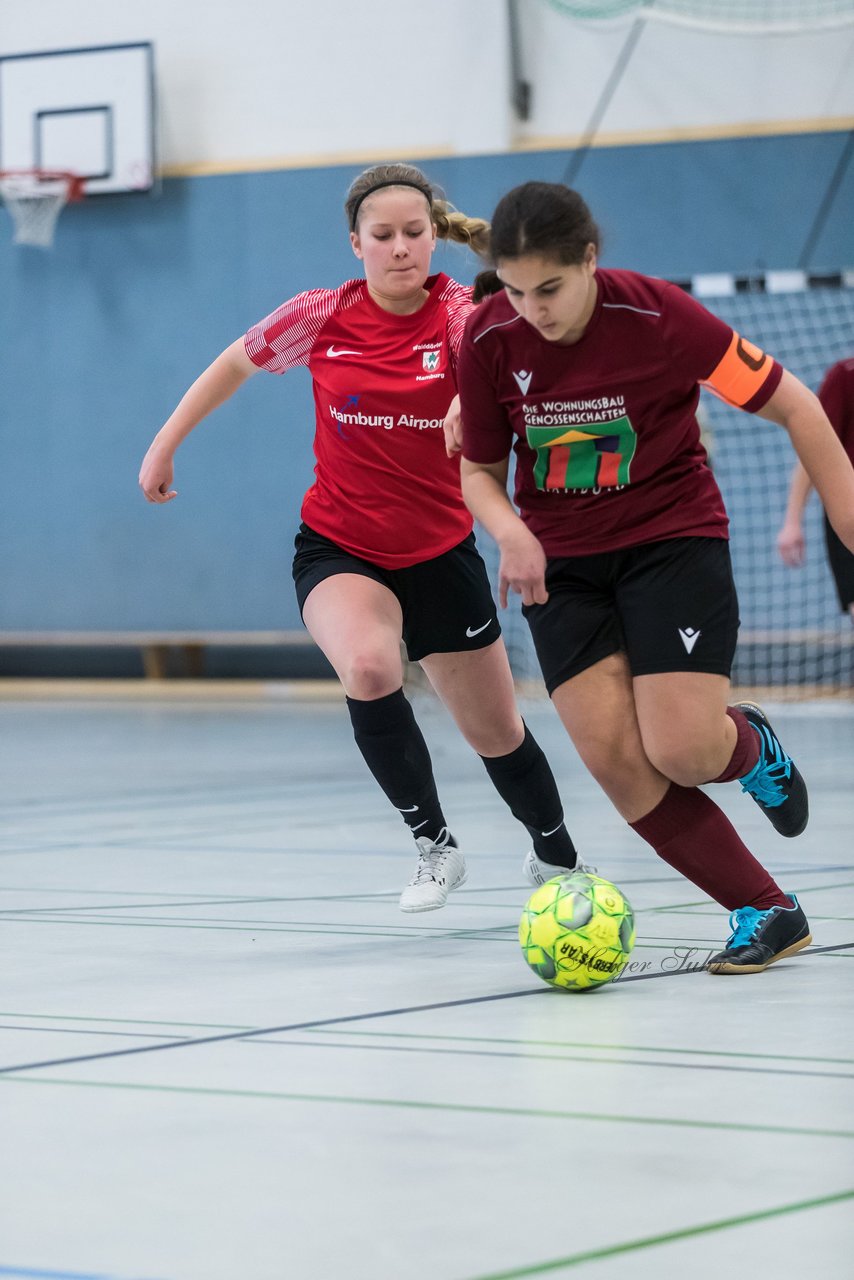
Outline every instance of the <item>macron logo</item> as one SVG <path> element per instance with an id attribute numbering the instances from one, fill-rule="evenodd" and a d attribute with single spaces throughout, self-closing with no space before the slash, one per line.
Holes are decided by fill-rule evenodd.
<path id="1" fill-rule="evenodd" d="M 691 654 L 697 640 L 701 634 L 701 631 L 690 627 L 685 629 L 679 628 L 679 634 L 682 640 L 688 654 Z"/>
<path id="2" fill-rule="evenodd" d="M 362 352 L 343 349 L 335 349 L 334 345 L 327 348 L 326 357 L 333 358 L 348 355 L 361 356 Z"/>
<path id="3" fill-rule="evenodd" d="M 523 371 L 517 372 L 513 372 L 512 376 L 516 382 L 522 395 L 527 395 L 532 377 L 532 372 Z"/>

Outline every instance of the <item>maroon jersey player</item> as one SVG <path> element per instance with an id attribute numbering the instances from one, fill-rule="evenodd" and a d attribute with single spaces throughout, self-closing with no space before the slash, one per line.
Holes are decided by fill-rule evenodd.
<path id="1" fill-rule="evenodd" d="M 818 397 L 850 461 L 854 464 L 854 356 L 835 362 L 827 371 L 818 392 Z M 786 515 L 777 538 L 778 552 L 788 566 L 799 566 L 804 563 L 805 541 L 802 522 L 804 507 L 813 485 L 801 462 L 797 462 L 792 472 Z M 833 576 L 841 609 L 854 620 L 854 554 L 838 536 L 825 512 L 824 519 L 825 543 L 829 567 Z"/>
<path id="2" fill-rule="evenodd" d="M 401 637 L 451 712 L 466 740 L 481 756 L 491 780 L 534 841 L 524 866 L 534 881 L 576 861 L 553 775 L 539 747 L 519 715 L 495 607 L 460 490 L 458 461 L 445 455 L 443 421 L 456 393 L 456 362 L 466 316 L 472 308 L 471 291 L 429 268 L 437 236 L 480 247 L 487 225 L 450 209 L 419 170 L 403 164 L 368 169 L 351 186 L 345 205 L 352 249 L 364 265 L 365 278 L 293 297 L 226 349 L 195 382 L 154 440 L 141 467 L 140 484 L 149 502 L 173 500 L 173 454 L 187 433 L 261 368 L 278 374 L 306 365 L 314 383 L 315 480 L 304 499 L 294 562 L 294 581 L 304 623 L 342 681 L 357 745 L 374 777 L 415 837 L 419 861 L 399 903 L 408 912 L 444 906 L 449 891 L 465 882 L 465 863 L 439 803 L 428 749 L 402 689 Z"/>
<path id="3" fill-rule="evenodd" d="M 504 196 L 494 213 L 490 251 L 501 287 L 470 316 L 460 357 L 464 496 L 500 546 L 500 602 L 510 589 L 520 594 L 550 695 L 582 759 L 625 819 L 668 862 L 733 913 L 730 942 L 708 962 L 712 973 L 753 973 L 809 944 L 809 926 L 796 897 L 783 893 L 699 784 L 738 779 L 783 836 L 799 835 L 808 818 L 806 785 L 759 707 L 749 703 L 729 705 L 729 675 L 738 628 L 738 607 L 729 558 L 725 507 L 700 445 L 696 411 L 702 384 L 732 404 L 785 426 L 842 539 L 854 546 L 854 474 L 815 397 L 777 363 L 673 285 L 631 272 L 598 269 L 599 231 L 580 195 L 558 184 L 528 183 Z M 516 513 L 506 493 L 510 449 L 516 453 Z"/>

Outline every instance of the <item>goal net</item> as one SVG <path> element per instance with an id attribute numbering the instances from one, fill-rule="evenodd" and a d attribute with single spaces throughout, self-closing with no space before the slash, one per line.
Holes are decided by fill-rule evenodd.
<path id="1" fill-rule="evenodd" d="M 854 23 L 854 0 L 546 0 L 550 6 L 571 19 L 589 24 L 616 23 L 627 19 L 662 22 L 731 34 L 785 34 L 826 29 Z"/>
<path id="2" fill-rule="evenodd" d="M 776 537 L 784 514 L 795 455 L 786 432 L 768 421 L 729 408 L 714 396 L 702 392 L 700 410 L 704 441 L 729 514 L 732 557 L 740 607 L 741 625 L 732 682 L 742 689 L 773 689 L 774 696 L 789 699 L 823 696 L 851 696 L 854 691 L 854 629 L 849 618 L 841 613 L 825 554 L 821 506 L 813 492 L 804 515 L 807 552 L 802 568 L 786 568 L 776 552 Z M 854 350 L 854 289 L 843 280 L 803 282 L 808 287 L 790 288 L 797 280 L 776 280 L 771 276 L 756 280 L 719 279 L 719 287 L 731 289 L 729 296 L 710 296 L 707 291 L 714 282 L 697 280 L 693 291 L 702 295 L 702 303 L 745 337 L 767 351 L 815 391 L 828 367 Z M 515 677 L 525 695 L 543 692 L 538 665 L 517 596 L 500 617 Z M 496 546 L 483 530 L 478 530 L 478 541 L 496 588 L 498 560 Z"/>

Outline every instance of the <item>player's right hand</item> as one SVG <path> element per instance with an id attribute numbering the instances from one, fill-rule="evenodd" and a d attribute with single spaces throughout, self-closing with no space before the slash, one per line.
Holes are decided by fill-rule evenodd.
<path id="1" fill-rule="evenodd" d="M 538 539 L 519 520 L 519 527 L 511 537 L 500 540 L 499 591 L 499 602 L 502 609 L 507 607 L 508 591 L 519 594 L 524 605 L 545 604 L 549 598 L 545 583 L 546 556 Z"/>
<path id="2" fill-rule="evenodd" d="M 147 501 L 151 503 L 162 504 L 177 497 L 177 491 L 171 488 L 174 475 L 173 455 L 154 442 L 143 459 L 139 477 L 139 484 Z"/>

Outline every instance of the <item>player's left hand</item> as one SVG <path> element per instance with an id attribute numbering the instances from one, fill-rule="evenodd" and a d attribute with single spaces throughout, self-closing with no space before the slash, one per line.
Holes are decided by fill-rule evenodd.
<path id="1" fill-rule="evenodd" d="M 462 418 L 460 406 L 460 398 L 457 394 L 451 402 L 444 420 L 443 427 L 447 457 L 451 458 L 461 450 L 463 441 L 462 428 Z"/>
<path id="2" fill-rule="evenodd" d="M 790 567 L 798 567 L 803 565 L 805 557 L 805 537 L 800 524 L 786 522 L 781 528 L 777 538 L 777 551 L 784 564 Z"/>

